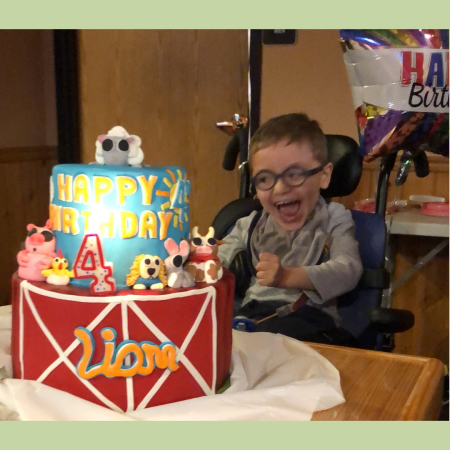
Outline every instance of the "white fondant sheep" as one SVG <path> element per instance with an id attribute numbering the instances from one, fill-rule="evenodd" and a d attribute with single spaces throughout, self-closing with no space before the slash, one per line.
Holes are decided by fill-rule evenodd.
<path id="1" fill-rule="evenodd" d="M 95 158 L 98 164 L 115 165 L 125 165 L 140 166 L 144 158 L 144 154 L 141 148 L 141 139 L 135 135 L 129 135 L 123 127 L 119 126 L 115 126 L 105 135 L 99 135 L 96 144 L 96 149 Z"/>

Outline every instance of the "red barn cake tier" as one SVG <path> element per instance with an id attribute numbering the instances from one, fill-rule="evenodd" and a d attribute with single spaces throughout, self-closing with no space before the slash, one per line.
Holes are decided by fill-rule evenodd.
<path id="1" fill-rule="evenodd" d="M 198 283 L 193 288 L 167 289 L 153 291 L 118 291 L 113 297 L 91 297 L 89 289 L 72 286 L 53 286 L 43 282 L 32 282 L 20 279 L 16 273 L 13 278 L 13 326 L 12 347 L 14 378 L 35 380 L 119 412 L 127 412 L 212 394 L 223 384 L 228 375 L 231 356 L 231 326 L 233 314 L 234 277 L 225 269 L 222 279 L 214 284 Z M 173 359 L 168 349 L 174 349 Z"/>

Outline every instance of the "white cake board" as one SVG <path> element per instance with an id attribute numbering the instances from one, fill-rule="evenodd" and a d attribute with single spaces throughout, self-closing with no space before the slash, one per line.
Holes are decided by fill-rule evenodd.
<path id="1" fill-rule="evenodd" d="M 121 414 L 34 381 L 12 379 L 12 368 L 10 352 L 11 328 L 11 306 L 2 306 L 0 310 L 0 420 L 48 420 L 87 421 L 186 420 L 214 421 L 237 420 L 310 420 L 313 412 L 331 408 L 345 401 L 341 390 L 339 372 L 329 361 L 305 344 L 285 336 L 266 333 L 246 333 L 233 331 L 233 345 L 231 379 L 231 386 L 225 393 L 151 408 L 131 413 Z"/>

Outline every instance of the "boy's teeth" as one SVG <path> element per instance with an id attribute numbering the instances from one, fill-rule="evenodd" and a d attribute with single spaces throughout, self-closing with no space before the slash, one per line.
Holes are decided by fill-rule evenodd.
<path id="1" fill-rule="evenodd" d="M 292 201 L 280 202 L 276 203 L 277 210 L 280 215 L 285 218 L 283 219 L 285 220 L 290 220 L 294 218 L 298 214 L 300 206 L 300 202 L 294 200 Z"/>
<path id="2" fill-rule="evenodd" d="M 277 202 L 276 205 L 278 207 L 290 204 L 296 202 L 294 201 L 285 201 L 283 202 Z"/>

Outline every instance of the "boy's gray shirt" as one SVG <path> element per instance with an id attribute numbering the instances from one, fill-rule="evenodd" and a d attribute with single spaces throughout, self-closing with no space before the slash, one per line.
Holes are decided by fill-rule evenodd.
<path id="1" fill-rule="evenodd" d="M 303 267 L 307 272 L 316 290 L 304 292 L 309 298 L 307 304 L 318 308 L 331 315 L 337 326 L 341 323 L 336 307 L 336 297 L 351 290 L 357 285 L 362 273 L 362 266 L 358 250 L 358 244 L 354 237 L 354 224 L 350 211 L 346 210 L 342 204 L 328 203 L 320 196 L 316 206 L 301 229 L 293 231 L 286 231 L 264 210 L 252 233 L 250 245 L 254 267 L 258 264 L 260 252 L 268 252 L 278 256 L 283 267 Z M 228 267 L 238 252 L 246 249 L 249 228 L 256 211 L 249 216 L 238 220 L 231 233 L 225 238 L 226 244 L 219 246 L 219 256 L 224 267 Z M 272 300 L 283 300 L 294 303 L 299 297 L 301 292 L 297 289 L 285 289 L 261 286 L 253 276 L 242 305 L 253 299 L 261 301 Z M 327 261 L 320 263 L 323 256 L 325 243 L 329 249 Z"/>

